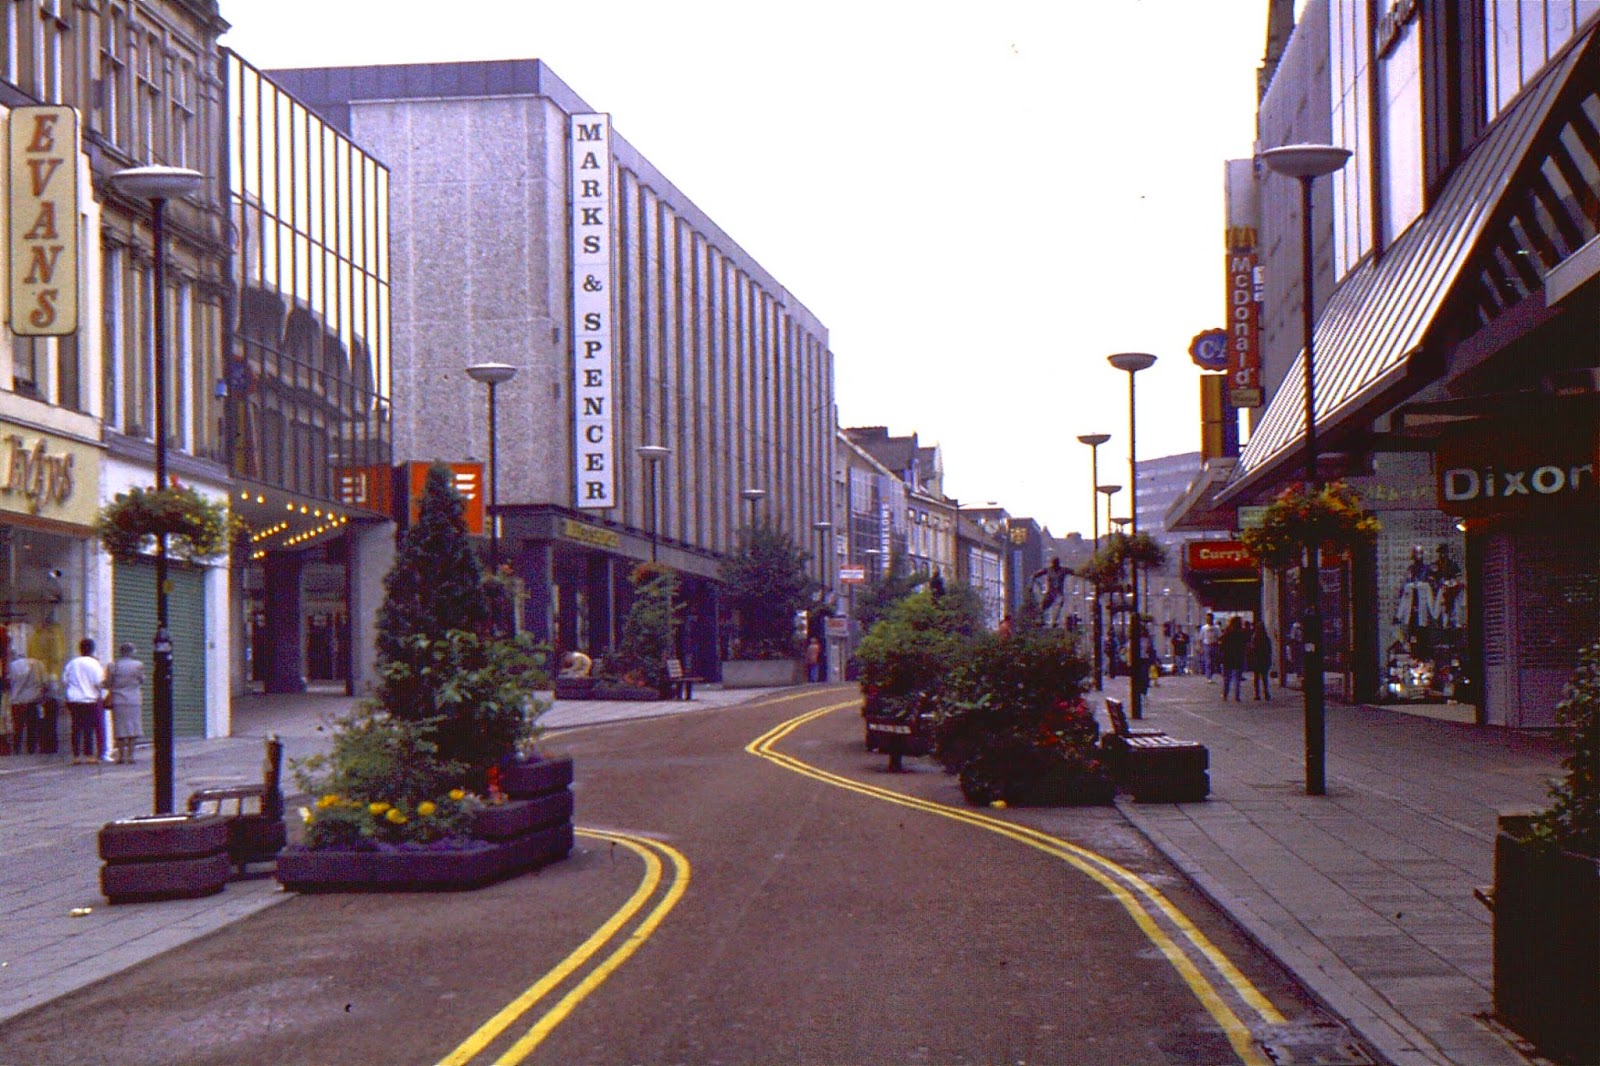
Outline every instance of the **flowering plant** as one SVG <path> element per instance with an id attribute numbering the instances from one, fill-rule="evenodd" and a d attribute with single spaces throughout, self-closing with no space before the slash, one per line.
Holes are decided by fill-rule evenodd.
<path id="1" fill-rule="evenodd" d="M 480 798 L 457 787 L 436 798 L 410 803 L 405 801 L 367 800 L 331 792 L 323 795 L 309 808 L 301 808 L 306 844 L 312 848 L 368 850 L 380 844 L 418 843 L 429 844 L 452 839 L 465 840 L 469 835 L 474 811 L 484 806 Z"/>
<path id="2" fill-rule="evenodd" d="M 190 560 L 210 558 L 226 552 L 238 527 L 238 520 L 226 502 L 210 500 L 191 486 L 175 485 L 163 489 L 135 487 L 118 495 L 100 510 L 96 523 L 96 532 L 107 552 L 117 558 L 126 559 L 140 556 L 163 535 L 167 536 L 169 550 L 179 557 Z"/>
<path id="3" fill-rule="evenodd" d="M 1294 564 L 1305 545 L 1345 551 L 1370 541 L 1380 529 L 1379 521 L 1362 505 L 1359 495 L 1346 483 L 1335 480 L 1309 496 L 1299 484 L 1289 486 L 1266 508 L 1261 526 L 1242 532 L 1242 542 L 1264 565 L 1275 568 Z"/>

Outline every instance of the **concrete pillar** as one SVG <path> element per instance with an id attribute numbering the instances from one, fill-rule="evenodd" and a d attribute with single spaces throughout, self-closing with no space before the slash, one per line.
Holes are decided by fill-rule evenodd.
<path id="1" fill-rule="evenodd" d="M 394 523 L 388 521 L 354 525 L 347 528 L 347 585 L 349 628 L 349 682 L 351 695 L 369 695 L 376 689 L 378 678 L 375 666 L 377 622 L 384 595 L 384 579 L 392 568 L 396 552 Z"/>
<path id="2" fill-rule="evenodd" d="M 262 671 L 265 691 L 269 693 L 300 693 L 306 690 L 303 650 L 301 610 L 301 583 L 302 557 L 299 553 L 269 552 L 264 561 L 265 580 L 266 658 Z"/>

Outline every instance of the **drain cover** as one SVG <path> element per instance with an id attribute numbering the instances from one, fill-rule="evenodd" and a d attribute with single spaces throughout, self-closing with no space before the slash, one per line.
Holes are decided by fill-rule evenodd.
<path id="1" fill-rule="evenodd" d="M 1254 1033 L 1256 1039 L 1273 1063 L 1283 1066 L 1374 1066 L 1374 1061 L 1343 1026 L 1329 1023 L 1296 1023 L 1257 1029 Z"/>

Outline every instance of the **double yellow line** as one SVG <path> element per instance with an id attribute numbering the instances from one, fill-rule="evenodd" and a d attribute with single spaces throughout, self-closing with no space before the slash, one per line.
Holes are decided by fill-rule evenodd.
<path id="1" fill-rule="evenodd" d="M 1178 941 L 1182 939 L 1247 1009 L 1268 1025 L 1282 1024 L 1286 1018 L 1189 919 L 1156 888 L 1130 870 L 1094 852 L 1038 830 L 972 810 L 917 798 L 834 774 L 777 751 L 774 745 L 802 726 L 829 713 L 857 706 L 856 700 L 819 708 L 776 726 L 746 746 L 746 751 L 785 769 L 855 793 L 971 825 L 1008 838 L 1065 861 L 1103 886 L 1126 910 L 1149 941 L 1161 952 L 1224 1032 L 1243 1063 L 1265 1066 L 1269 1063 L 1227 998 Z"/>
<path id="2" fill-rule="evenodd" d="M 576 835 L 628 848 L 642 859 L 646 870 L 636 891 L 603 925 L 555 967 L 472 1034 L 440 1062 L 440 1066 L 461 1066 L 474 1060 L 564 982 L 608 946 L 657 893 L 671 868 L 669 882 L 654 906 L 610 954 L 591 970 L 493 1062 L 498 1066 L 512 1066 L 525 1060 L 579 1004 L 592 993 L 650 937 L 686 891 L 690 880 L 690 863 L 678 850 L 660 841 L 615 831 L 579 828 Z"/>

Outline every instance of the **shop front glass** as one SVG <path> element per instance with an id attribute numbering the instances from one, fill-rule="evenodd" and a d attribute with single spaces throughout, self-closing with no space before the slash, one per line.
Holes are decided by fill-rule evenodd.
<path id="1" fill-rule="evenodd" d="M 81 539 L 0 522 L 0 647 L 6 650 L 6 662 L 23 652 L 41 662 L 51 680 L 58 680 L 63 666 L 76 652 L 76 643 L 83 635 L 84 551 Z"/>

